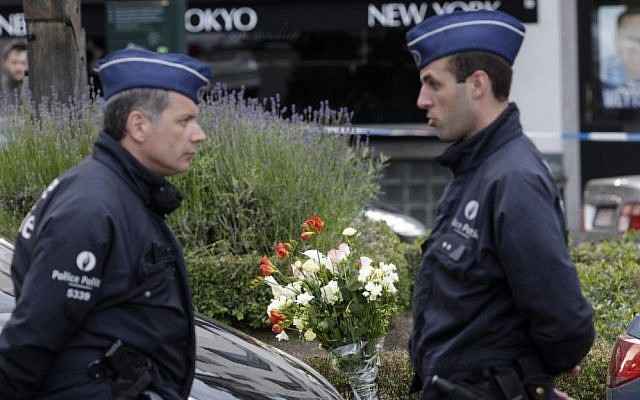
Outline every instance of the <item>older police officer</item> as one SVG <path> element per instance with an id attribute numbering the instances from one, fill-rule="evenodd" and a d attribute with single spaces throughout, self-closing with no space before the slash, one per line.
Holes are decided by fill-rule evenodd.
<path id="1" fill-rule="evenodd" d="M 16 296 L 16 307 L 0 336 L 0 399 L 137 399 L 145 391 L 167 400 L 187 399 L 192 384 L 195 361 L 195 341 L 192 305 L 181 248 L 165 223 L 165 217 L 180 205 L 181 195 L 164 177 L 187 171 L 205 134 L 198 123 L 198 92 L 211 78 L 210 68 L 196 60 L 180 54 L 160 54 L 138 49 L 116 51 L 100 61 L 97 70 L 100 75 L 106 100 L 103 131 L 96 142 L 93 154 L 52 182 L 24 220 L 16 242 L 12 273 Z"/>
<path id="2" fill-rule="evenodd" d="M 578 279 L 567 250 L 562 202 L 551 175 L 534 145 L 523 134 L 517 106 L 508 101 L 514 60 L 524 38 L 525 27 L 513 17 L 500 12 L 479 11 L 438 16 L 427 19 L 407 33 L 408 47 L 417 64 L 421 85 L 417 104 L 444 141 L 454 142 L 438 160 L 452 171 L 453 177 L 438 207 L 436 222 L 431 235 L 423 246 L 423 258 L 417 277 L 413 302 L 415 327 L 410 341 L 410 351 L 416 374 L 412 390 L 424 389 L 423 399 L 549 399 L 561 395 L 552 389 L 552 377 L 575 368 L 589 350 L 594 338 L 592 309 L 581 293 Z"/>

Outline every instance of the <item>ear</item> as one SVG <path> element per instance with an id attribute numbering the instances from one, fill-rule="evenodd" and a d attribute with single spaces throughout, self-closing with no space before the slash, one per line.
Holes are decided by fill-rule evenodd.
<path id="1" fill-rule="evenodd" d="M 471 84 L 471 97 L 476 100 L 481 98 L 492 92 L 492 88 L 490 79 L 486 72 L 481 70 L 477 70 L 470 75 L 468 79 Z"/>
<path id="2" fill-rule="evenodd" d="M 136 142 L 141 143 L 145 141 L 151 130 L 151 121 L 142 112 L 137 110 L 132 110 L 129 114 L 127 118 L 125 133 L 131 139 Z"/>

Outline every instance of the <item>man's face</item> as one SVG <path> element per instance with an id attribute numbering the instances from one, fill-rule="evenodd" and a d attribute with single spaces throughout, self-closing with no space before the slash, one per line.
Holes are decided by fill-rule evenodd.
<path id="1" fill-rule="evenodd" d="M 629 15 L 622 20 L 618 30 L 617 43 L 618 51 L 625 67 L 625 71 L 629 80 L 640 80 L 640 15 Z"/>
<path id="2" fill-rule="evenodd" d="M 152 123 L 151 132 L 140 148 L 143 164 L 153 172 L 161 176 L 169 176 L 184 172 L 188 170 L 197 151 L 198 145 L 207 137 L 197 121 L 199 113 L 199 108 L 192 100 L 185 96 L 174 92 L 169 92 L 169 105 Z"/>
<path id="3" fill-rule="evenodd" d="M 4 63 L 4 67 L 6 71 L 13 80 L 18 81 L 22 81 L 24 78 L 28 69 L 27 52 L 23 51 L 14 50 L 9 53 Z"/>
<path id="4" fill-rule="evenodd" d="M 454 75 L 449 69 L 447 57 L 435 61 L 424 67 L 420 72 L 421 89 L 417 101 L 418 108 L 427 111 L 427 117 L 430 126 L 436 128 L 440 139 L 447 142 L 456 141 L 469 135 L 474 132 L 473 123 L 474 119 L 465 83 L 457 83 Z"/>

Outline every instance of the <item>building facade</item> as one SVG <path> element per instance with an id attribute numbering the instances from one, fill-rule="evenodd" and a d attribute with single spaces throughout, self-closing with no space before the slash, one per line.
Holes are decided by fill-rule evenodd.
<path id="1" fill-rule="evenodd" d="M 436 204 L 450 176 L 433 160 L 446 148 L 425 125 L 425 115 L 415 105 L 419 87 L 417 71 L 405 46 L 404 33 L 427 16 L 461 10 L 497 9 L 513 14 L 525 23 L 527 34 L 515 67 L 512 98 L 520 107 L 524 129 L 545 156 L 564 191 L 570 228 L 577 229 L 580 225 L 582 187 L 587 178 L 634 172 L 640 163 L 631 157 L 634 147 L 630 143 L 589 141 L 579 132 L 636 131 L 635 95 L 632 88 L 612 89 L 602 83 L 607 73 L 615 83 L 627 79 L 620 65 L 609 61 L 621 47 L 633 49 L 637 44 L 632 36 L 619 43 L 616 21 L 637 0 L 484 0 L 480 1 L 276 0 L 187 0 L 177 1 L 147 0 L 115 1 L 83 0 L 82 5 L 82 23 L 87 33 L 88 65 L 108 51 L 132 43 L 160 51 L 183 51 L 210 63 L 219 82 L 233 90 L 243 90 L 247 97 L 276 97 L 282 106 L 296 105 L 297 109 L 318 108 L 325 100 L 333 108 L 347 107 L 352 113 L 353 134 L 364 135 L 374 149 L 390 157 L 389 165 L 381 182 L 383 191 L 380 201 L 430 224 L 433 220 Z M 25 36 L 26 28 L 19 0 L 4 0 L 0 6 L 0 42 Z M 175 40 L 177 30 L 181 39 Z"/>

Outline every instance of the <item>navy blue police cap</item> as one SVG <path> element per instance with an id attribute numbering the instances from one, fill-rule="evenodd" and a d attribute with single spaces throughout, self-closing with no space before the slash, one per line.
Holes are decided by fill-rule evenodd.
<path id="1" fill-rule="evenodd" d="M 457 12 L 429 17 L 406 33 L 407 45 L 419 70 L 436 60 L 451 55 L 464 52 L 475 51 L 489 52 L 498 55 L 512 65 L 521 46 L 525 33 L 525 26 L 514 17 L 499 11 L 484 11 Z"/>
<path id="2" fill-rule="evenodd" d="M 103 89 L 104 97 L 107 101 L 112 96 L 125 90 L 137 88 L 148 88 L 163 89 L 180 93 L 188 97 L 196 103 L 199 102 L 199 90 L 209 84 L 212 78 L 211 70 L 209 66 L 193 58 L 183 54 L 171 53 L 158 53 L 144 49 L 136 48 L 128 48 L 113 52 L 97 62 L 95 70 L 99 75 Z"/>

